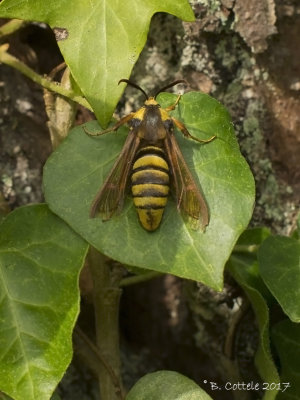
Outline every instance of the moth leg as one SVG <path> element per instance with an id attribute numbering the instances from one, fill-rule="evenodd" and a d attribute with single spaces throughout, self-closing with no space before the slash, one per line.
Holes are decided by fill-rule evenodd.
<path id="1" fill-rule="evenodd" d="M 172 117 L 171 118 L 172 120 L 177 127 L 183 134 L 185 137 L 190 138 L 201 143 L 206 143 L 210 142 L 216 138 L 216 135 L 211 136 L 209 139 L 205 140 L 197 138 L 196 137 L 191 135 L 183 123 L 176 119 Z"/>
<path id="2" fill-rule="evenodd" d="M 181 95 L 178 95 L 178 96 L 174 104 L 165 108 L 165 111 L 169 112 L 170 111 L 174 110 L 179 101 L 181 97 Z"/>
<path id="3" fill-rule="evenodd" d="M 83 128 L 86 134 L 90 135 L 91 136 L 99 136 L 106 133 L 110 132 L 115 131 L 121 126 L 129 121 L 133 118 L 134 114 L 133 112 L 129 114 L 120 119 L 116 124 L 102 131 L 95 132 L 91 132 L 89 131 L 84 127 Z"/>

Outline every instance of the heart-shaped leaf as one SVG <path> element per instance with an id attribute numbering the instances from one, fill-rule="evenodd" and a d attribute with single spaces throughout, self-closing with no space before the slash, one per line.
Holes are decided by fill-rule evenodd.
<path id="1" fill-rule="evenodd" d="M 281 377 L 280 392 L 275 400 L 288 400 L 292 399 L 296 400 L 300 400 L 300 378 L 299 380 L 300 372 L 300 325 L 292 322 L 288 320 L 284 320 L 274 326 L 272 330 L 272 337 L 280 359 L 281 369 Z"/>
<path id="2" fill-rule="evenodd" d="M 279 377 L 271 354 L 269 336 L 269 311 L 267 301 L 268 295 L 268 291 L 258 273 L 258 265 L 256 253 L 251 253 L 250 249 L 260 244 L 270 233 L 265 229 L 256 228 L 243 233 L 238 242 L 236 247 L 238 251 L 233 253 L 227 265 L 228 268 L 233 277 L 244 290 L 248 297 L 255 313 L 259 331 L 259 336 L 260 340 L 258 349 L 256 355 L 255 360 L 257 368 L 265 384 L 269 384 L 269 390 L 266 390 L 263 399 L 266 400 L 274 400 L 277 394 L 277 386 L 279 383 Z M 245 250 L 247 246 L 249 251 L 241 251 L 243 247 Z"/>
<path id="3" fill-rule="evenodd" d="M 0 312 L 0 389 L 16 400 L 48 400 L 62 377 L 72 357 L 72 332 L 79 310 L 78 275 L 86 254 L 88 245 L 58 217 L 51 213 L 46 205 L 35 205 L 19 208 L 9 215 L 0 226 L 0 269 L 1 273 L 0 284 L 1 297 Z"/>
<path id="4" fill-rule="evenodd" d="M 195 18 L 187 0 L 149 0 L 145 1 L 137 0 L 91 0 L 87 1 L 77 0 L 46 0 L 28 0 L 24 1 L 16 0 L 3 0 L 0 4 L 0 18 L 17 18 L 27 20 L 42 21 L 50 25 L 56 33 L 60 50 L 76 81 L 81 90 L 91 105 L 101 125 L 105 126 L 110 120 L 121 94 L 124 89 L 124 85 L 118 86 L 118 81 L 123 78 L 128 78 L 136 61 L 146 41 L 151 18 L 155 12 L 167 12 L 187 21 L 191 21 Z"/>
<path id="5" fill-rule="evenodd" d="M 125 400 L 212 400 L 210 396 L 193 381 L 185 376 L 173 371 L 158 371 L 153 373 L 148 374 L 140 379 L 133 387 L 127 395 Z"/>
<path id="6" fill-rule="evenodd" d="M 295 322 L 300 322 L 300 244 L 298 240 L 288 237 L 272 236 L 264 241 L 259 250 L 258 257 L 260 272 L 265 283 L 290 319 Z"/>
<path id="7" fill-rule="evenodd" d="M 210 222 L 205 232 L 191 230 L 190 226 L 185 224 L 172 199 L 168 201 L 162 223 L 158 230 L 152 233 L 147 232 L 139 225 L 132 200 L 128 198 L 122 213 L 103 223 L 100 218 L 89 219 L 89 212 L 92 201 L 121 150 L 127 132 L 125 128 L 121 129 L 116 133 L 110 133 L 94 138 L 88 137 L 79 126 L 74 130 L 48 160 L 44 169 L 44 186 L 46 199 L 51 209 L 68 223 L 90 243 L 101 252 L 114 259 L 126 264 L 201 281 L 214 288 L 221 289 L 223 280 L 223 268 L 239 235 L 246 227 L 252 214 L 254 199 L 254 182 L 248 165 L 240 154 L 229 115 L 219 102 L 205 94 L 190 92 L 181 98 L 179 108 L 172 114 L 182 120 L 193 135 L 205 140 L 215 134 L 217 138 L 205 146 L 177 135 L 184 157 L 202 190 L 210 210 Z M 176 96 L 164 93 L 160 98 L 162 106 L 175 102 Z M 90 130 L 99 129 L 94 122 L 86 126 Z"/>

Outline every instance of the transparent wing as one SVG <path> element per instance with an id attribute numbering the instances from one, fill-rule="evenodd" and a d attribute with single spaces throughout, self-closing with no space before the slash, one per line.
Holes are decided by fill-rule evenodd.
<path id="1" fill-rule="evenodd" d="M 140 140 L 133 130 L 131 130 L 128 135 L 121 152 L 112 168 L 112 169 L 101 188 L 97 194 L 91 206 L 90 216 L 93 217 L 99 213 L 103 220 L 108 220 L 116 211 L 120 211 L 123 207 L 125 193 L 128 177 L 135 154 L 139 145 Z"/>
<path id="2" fill-rule="evenodd" d="M 205 201 L 184 159 L 175 137 L 172 133 L 169 133 L 164 141 L 166 151 L 170 166 L 177 205 L 177 208 L 181 210 L 190 217 L 193 227 L 197 228 L 200 224 L 203 229 L 207 224 L 208 226 L 209 218 L 208 209 Z"/>

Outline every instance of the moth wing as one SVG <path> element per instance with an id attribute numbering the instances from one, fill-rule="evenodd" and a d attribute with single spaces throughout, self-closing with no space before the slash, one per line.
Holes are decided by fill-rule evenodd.
<path id="1" fill-rule="evenodd" d="M 186 163 L 173 133 L 168 133 L 164 142 L 172 176 L 172 181 L 175 191 L 175 195 L 177 204 L 177 208 L 181 210 L 190 217 L 192 226 L 197 229 L 200 224 L 203 229 L 209 223 L 209 214 L 205 199 L 203 197 Z"/>
<path id="2" fill-rule="evenodd" d="M 109 174 L 101 188 L 97 194 L 92 204 L 90 212 L 90 217 L 94 217 L 98 212 L 104 221 L 110 219 L 116 211 L 121 211 L 124 202 L 125 192 L 132 163 L 139 145 L 140 140 L 134 131 L 132 129 L 128 135 L 122 149 Z"/>

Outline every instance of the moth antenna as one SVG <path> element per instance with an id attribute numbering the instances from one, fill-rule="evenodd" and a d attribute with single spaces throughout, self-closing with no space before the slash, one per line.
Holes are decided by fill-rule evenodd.
<path id="1" fill-rule="evenodd" d="M 139 86 L 135 83 L 127 79 L 122 79 L 118 82 L 118 86 L 121 82 L 124 82 L 135 88 L 139 90 L 145 95 L 146 99 L 150 98 L 149 97 L 145 91 Z"/>
<path id="2" fill-rule="evenodd" d="M 162 88 L 155 94 L 154 98 L 156 98 L 158 95 L 160 93 L 167 89 L 176 85 L 180 83 L 183 83 L 187 85 L 187 84 L 186 80 L 180 79 L 181 80 L 177 80 L 167 85 Z"/>

